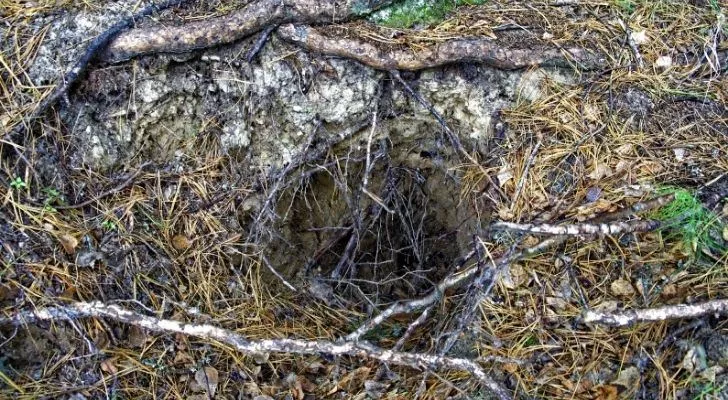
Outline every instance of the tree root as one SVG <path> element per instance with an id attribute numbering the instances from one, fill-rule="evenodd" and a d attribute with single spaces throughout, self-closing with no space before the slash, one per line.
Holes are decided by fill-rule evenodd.
<path id="1" fill-rule="evenodd" d="M 382 50 L 370 43 L 356 39 L 327 37 L 311 26 L 287 24 L 277 29 L 277 35 L 284 40 L 294 43 L 314 52 L 356 60 L 375 69 L 384 70 L 408 70 L 413 71 L 464 62 L 480 63 L 504 70 L 514 70 L 537 66 L 569 67 L 571 62 L 585 70 L 598 68 L 600 64 L 597 58 L 589 54 L 583 49 L 575 48 L 565 49 L 563 53 L 559 48 L 541 49 L 520 49 L 503 47 L 491 39 L 487 38 L 453 39 L 435 45 L 429 48 L 416 52 L 404 49 Z"/>
<path id="2" fill-rule="evenodd" d="M 132 30 L 121 35 L 109 45 L 103 57 L 105 61 L 114 63 L 124 61 L 140 55 L 159 53 L 182 53 L 234 42 L 263 30 L 268 27 L 287 23 L 328 24 L 346 21 L 368 13 L 392 2 L 392 0 L 348 1 L 344 2 L 333 0 L 261 0 L 250 3 L 240 10 L 224 16 L 189 23 L 179 26 L 163 26 Z"/>

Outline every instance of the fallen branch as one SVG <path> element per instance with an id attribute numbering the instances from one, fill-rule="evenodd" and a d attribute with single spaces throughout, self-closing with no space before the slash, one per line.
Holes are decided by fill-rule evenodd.
<path id="1" fill-rule="evenodd" d="M 728 314 L 728 299 L 713 300 L 702 303 L 690 305 L 684 304 L 645 309 L 627 310 L 612 312 L 608 312 L 588 310 L 583 314 L 583 321 L 587 323 L 599 324 L 617 326 L 623 326 L 630 325 L 641 322 L 656 322 L 675 319 L 695 318 L 711 314 L 720 315 L 724 315 Z"/>
<path id="2" fill-rule="evenodd" d="M 660 227 L 661 222 L 652 220 L 638 220 L 632 221 L 592 224 L 553 225 L 549 224 L 523 224 L 507 222 L 496 222 L 491 225 L 491 229 L 498 230 L 508 230 L 524 232 L 535 234 L 546 234 L 562 236 L 602 236 L 636 232 L 645 232 L 652 231 Z"/>
<path id="3" fill-rule="evenodd" d="M 95 317 L 105 318 L 135 326 L 159 333 L 179 333 L 207 340 L 214 340 L 231 346 L 242 353 L 250 355 L 270 353 L 319 354 L 323 353 L 335 356 L 346 355 L 374 359 L 387 363 L 418 369 L 444 369 L 465 371 L 471 374 L 501 399 L 511 399 L 510 393 L 486 374 L 478 364 L 469 359 L 445 357 L 418 353 L 408 353 L 388 350 L 363 342 L 333 342 L 320 340 L 312 341 L 292 339 L 273 339 L 253 341 L 233 331 L 207 324 L 190 324 L 174 320 L 160 319 L 141 314 L 115 305 L 108 305 L 98 301 L 72 303 L 65 306 L 53 307 L 32 311 L 20 312 L 8 317 L 0 317 L 0 324 L 18 326 L 37 321 L 72 321 L 80 318 Z"/>
<path id="4" fill-rule="evenodd" d="M 507 48 L 488 38 L 452 39 L 415 52 L 407 49 L 381 49 L 372 43 L 357 39 L 325 36 L 312 26 L 287 24 L 280 27 L 276 33 L 282 39 L 318 53 L 353 59 L 378 70 L 419 70 L 457 63 L 480 63 L 504 70 L 513 70 L 539 66 L 569 67 L 569 57 L 588 69 L 597 68 L 600 64 L 596 58 L 580 48 L 568 48 L 565 55 L 558 48 L 528 49 Z"/>

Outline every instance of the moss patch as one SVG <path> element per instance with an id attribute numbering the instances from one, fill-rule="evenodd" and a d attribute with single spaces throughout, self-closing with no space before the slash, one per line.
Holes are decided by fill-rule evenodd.
<path id="1" fill-rule="evenodd" d="M 371 20 L 376 23 L 387 26 L 397 28 L 410 28 L 417 25 L 422 26 L 430 25 L 438 22 L 442 20 L 458 6 L 469 5 L 477 5 L 484 4 L 487 0 L 436 0 L 432 1 L 422 0 L 403 0 L 381 10 L 372 15 Z"/>

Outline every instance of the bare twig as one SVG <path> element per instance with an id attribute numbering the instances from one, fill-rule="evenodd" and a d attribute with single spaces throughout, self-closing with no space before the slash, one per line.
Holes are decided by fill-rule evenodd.
<path id="1" fill-rule="evenodd" d="M 367 321 L 361 325 L 354 331 L 346 336 L 346 340 L 359 340 L 362 336 L 394 315 L 401 314 L 409 314 L 433 304 L 440 300 L 446 289 L 455 287 L 472 278 L 479 270 L 476 264 L 464 269 L 457 269 L 438 283 L 429 294 L 419 298 L 393 304 L 376 316 Z M 561 236 L 547 239 L 532 247 L 511 254 L 505 259 L 502 258 L 496 261 L 497 265 L 509 264 L 521 259 L 527 257 L 540 253 L 565 241 L 567 237 Z M 470 250 L 462 259 L 459 264 L 464 265 L 469 260 L 476 255 L 476 250 Z"/>
<path id="2" fill-rule="evenodd" d="M 626 35 L 627 42 L 631 49 L 635 58 L 635 62 L 640 69 L 644 69 L 644 63 L 643 58 L 639 50 L 638 44 L 636 42 L 633 35 L 634 33 L 629 26 L 627 21 L 622 21 L 622 22 Z"/>
<path id="3" fill-rule="evenodd" d="M 174 320 L 161 319 L 145 315 L 114 305 L 108 305 L 98 301 L 73 303 L 63 306 L 20 312 L 10 316 L 0 318 L 0 325 L 23 325 L 38 321 L 72 321 L 80 318 L 95 317 L 105 318 L 161 333 L 179 333 L 226 344 L 245 354 L 285 353 L 304 354 L 328 354 L 334 356 L 347 355 L 373 359 L 392 364 L 405 366 L 417 369 L 440 369 L 466 371 L 471 374 L 501 399 L 511 399 L 510 393 L 486 374 L 478 364 L 469 359 L 445 357 L 418 353 L 407 353 L 383 349 L 365 342 L 333 342 L 320 340 L 314 341 L 291 339 L 273 339 L 253 341 L 238 333 L 209 324 L 192 324 Z"/>
<path id="4" fill-rule="evenodd" d="M 258 38 L 248 53 L 246 57 L 246 62 L 251 63 L 266 44 L 271 34 L 278 26 L 274 24 L 267 27 L 260 33 Z"/>
<path id="5" fill-rule="evenodd" d="M 261 259 L 264 264 L 269 270 L 271 272 L 287 287 L 291 290 L 295 292 L 298 290 L 282 276 L 272 265 L 264 254 L 261 254 Z"/>
<path id="6" fill-rule="evenodd" d="M 720 315 L 724 315 L 728 314 L 728 299 L 719 299 L 691 305 L 683 304 L 654 308 L 608 312 L 588 310 L 583 314 L 583 321 L 589 323 L 618 326 L 623 326 L 630 325 L 641 322 L 656 322 L 674 319 L 695 318 L 711 314 Z"/>
<path id="7" fill-rule="evenodd" d="M 404 334 L 398 340 L 393 349 L 397 351 L 403 347 L 405 343 L 418 327 L 424 323 L 434 308 L 434 304 L 432 304 L 424 309 L 422 313 L 411 323 L 409 325 Z"/>
<path id="8" fill-rule="evenodd" d="M 467 326 L 470 326 L 483 299 L 488 297 L 498 281 L 499 277 L 505 269 L 507 269 L 513 261 L 510 256 L 513 252 L 515 245 L 510 249 L 509 254 L 503 257 L 497 263 L 493 258 L 481 238 L 475 236 L 474 244 L 478 258 L 478 268 L 480 272 L 477 277 L 470 286 L 463 302 L 463 305 L 457 320 L 457 326 L 452 330 L 446 333 L 447 337 L 444 343 L 438 351 L 439 355 L 446 355 L 459 339 L 461 334 Z M 483 260 L 483 252 L 487 252 L 488 260 Z"/>

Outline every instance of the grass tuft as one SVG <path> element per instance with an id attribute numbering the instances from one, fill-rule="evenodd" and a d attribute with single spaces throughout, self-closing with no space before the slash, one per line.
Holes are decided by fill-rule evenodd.
<path id="1" fill-rule="evenodd" d="M 676 199 L 655 212 L 654 218 L 662 221 L 669 238 L 676 238 L 682 242 L 687 254 L 694 256 L 698 255 L 705 251 L 718 254 L 722 254 L 728 251 L 725 244 L 718 238 L 723 227 L 716 215 L 705 208 L 700 201 L 692 192 L 686 189 L 673 187 L 665 187 L 660 190 L 661 194 L 673 193 Z"/>

